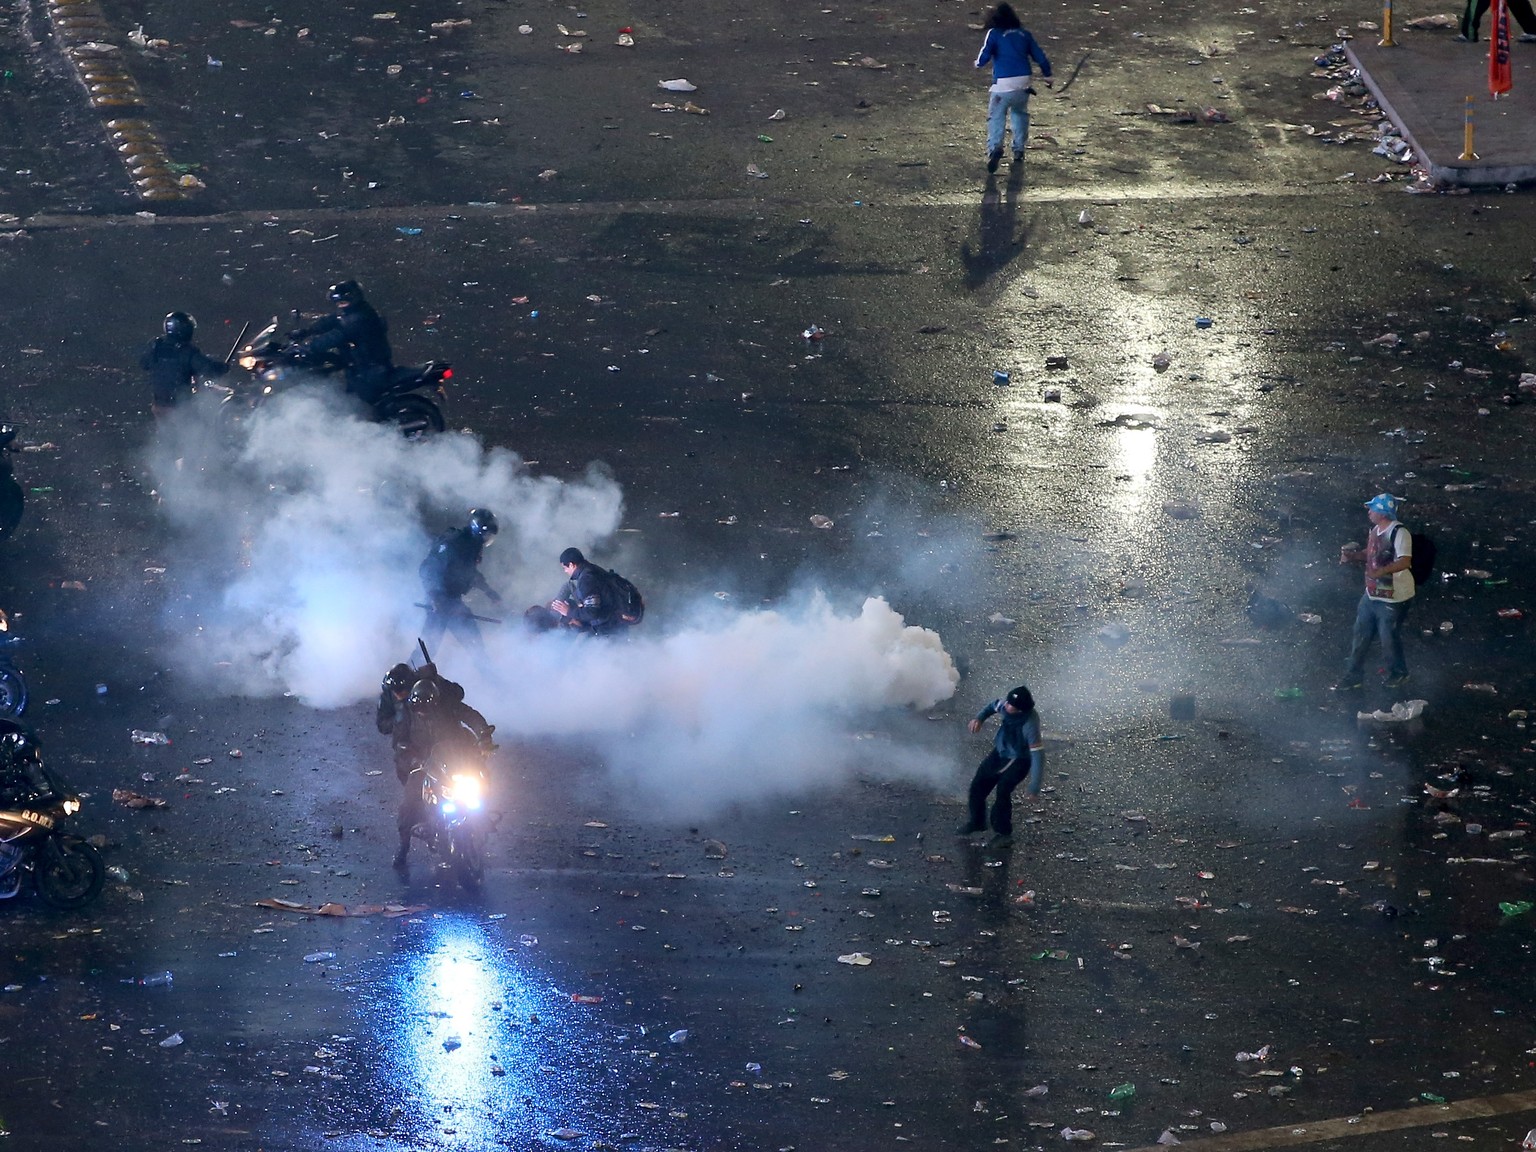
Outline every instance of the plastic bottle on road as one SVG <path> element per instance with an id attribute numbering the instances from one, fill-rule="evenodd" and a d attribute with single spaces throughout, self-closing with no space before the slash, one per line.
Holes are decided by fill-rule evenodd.
<path id="1" fill-rule="evenodd" d="M 1109 1096 L 1110 1100 L 1115 1101 L 1121 1101 L 1133 1098 L 1137 1092 L 1134 1083 L 1126 1082 L 1115 1087 L 1110 1091 Z"/>

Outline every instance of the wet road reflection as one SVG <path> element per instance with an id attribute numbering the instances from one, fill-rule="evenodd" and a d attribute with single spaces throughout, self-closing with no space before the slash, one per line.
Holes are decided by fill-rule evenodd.
<path id="1" fill-rule="evenodd" d="M 425 1140 L 433 1130 L 469 1147 L 489 1147 L 506 1136 L 509 1115 L 521 1114 L 537 1129 L 569 1125 L 573 1104 L 593 1087 L 577 1070 L 591 1066 L 586 1029 L 574 1016 L 571 996 L 557 990 L 535 960 L 535 937 L 504 938 L 498 922 L 489 924 L 464 914 L 445 914 L 409 925 L 396 955 L 380 963 L 360 1006 L 361 1025 L 371 1030 L 375 1051 L 370 1090 L 376 1099 L 393 1102 L 390 1131 Z M 556 1053 L 545 1039 L 553 1033 L 560 1037 Z"/>

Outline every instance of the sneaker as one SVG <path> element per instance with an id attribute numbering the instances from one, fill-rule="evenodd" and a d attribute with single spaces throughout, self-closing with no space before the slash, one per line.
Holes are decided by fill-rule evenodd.
<path id="1" fill-rule="evenodd" d="M 1406 672 L 1399 675 L 1392 675 L 1383 680 L 1383 686 L 1390 689 L 1399 687 L 1407 683 L 1410 676 Z"/>
<path id="2" fill-rule="evenodd" d="M 955 829 L 956 836 L 968 836 L 985 831 L 986 829 L 984 825 L 978 825 L 967 822 L 962 824 Z"/>
<path id="3" fill-rule="evenodd" d="M 1457 33 L 1459 34 L 1454 39 L 1458 42 L 1476 42 L 1464 34 Z"/>
<path id="4" fill-rule="evenodd" d="M 990 152 L 987 163 L 987 171 L 990 173 L 996 173 L 1000 164 L 1002 153 L 1000 149 Z"/>
<path id="5" fill-rule="evenodd" d="M 1335 683 L 1330 686 L 1330 691 L 1341 692 L 1358 690 L 1363 688 L 1363 681 L 1357 678 L 1353 679 L 1345 678 Z"/>
<path id="6" fill-rule="evenodd" d="M 1013 841 L 1013 837 L 1011 833 L 1003 833 L 999 832 L 994 834 L 988 841 L 988 847 L 998 847 L 1006 845 L 1011 845 Z"/>

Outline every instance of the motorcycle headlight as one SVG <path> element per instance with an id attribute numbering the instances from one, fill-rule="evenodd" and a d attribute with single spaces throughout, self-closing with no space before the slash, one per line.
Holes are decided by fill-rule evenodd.
<path id="1" fill-rule="evenodd" d="M 62 806 L 63 812 L 67 815 L 71 815 L 75 814 L 80 810 L 81 804 L 79 798 L 71 797 L 64 800 Z"/>
<path id="2" fill-rule="evenodd" d="M 441 794 L 444 802 L 455 804 L 468 810 L 480 809 L 482 800 L 482 786 L 478 776 L 467 774 L 458 774 L 451 778 Z"/>
<path id="3" fill-rule="evenodd" d="M 250 371 L 254 370 L 259 362 L 257 357 L 248 354 L 240 357 L 238 361 L 241 368 Z"/>

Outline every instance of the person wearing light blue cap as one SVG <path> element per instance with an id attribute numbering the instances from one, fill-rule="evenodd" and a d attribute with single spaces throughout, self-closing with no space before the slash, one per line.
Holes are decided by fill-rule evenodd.
<path id="1" fill-rule="evenodd" d="M 1398 498 L 1389 493 L 1380 493 L 1364 504 L 1371 526 L 1364 550 L 1342 553 L 1340 563 L 1363 562 L 1365 567 L 1365 589 L 1357 610 L 1350 653 L 1344 674 L 1332 687 L 1336 692 L 1362 688 L 1366 654 L 1374 638 L 1379 640 L 1387 663 L 1386 688 L 1399 687 L 1409 679 L 1401 639 L 1401 629 L 1416 590 L 1412 571 L 1412 533 L 1397 520 Z"/>

